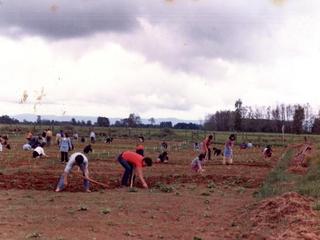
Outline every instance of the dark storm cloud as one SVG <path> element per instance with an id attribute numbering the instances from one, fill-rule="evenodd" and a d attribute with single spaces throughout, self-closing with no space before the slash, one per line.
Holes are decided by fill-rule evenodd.
<path id="1" fill-rule="evenodd" d="M 214 58 L 218 57 L 237 60 L 255 60 L 258 56 L 257 47 L 260 43 L 260 39 L 267 39 L 285 20 L 285 12 L 276 7 L 268 1 L 261 1 L 257 2 L 249 1 L 217 1 L 189 1 L 189 4 L 183 4 L 186 3 L 182 1 L 168 8 L 166 12 L 162 12 L 156 17 L 151 16 L 148 18 L 152 24 L 166 27 L 182 37 L 183 42 L 177 42 L 176 47 L 169 55 L 175 52 L 180 53 L 186 58 L 179 59 L 179 62 L 187 67 L 192 57 L 193 61 L 197 57 Z M 161 48 L 161 43 L 157 43 L 160 54 L 164 54 Z M 173 58 L 169 56 L 168 60 Z"/>
<path id="2" fill-rule="evenodd" d="M 284 13 L 270 1 L 259 1 L 255 2 L 251 0 L 235 1 L 231 0 L 221 1 L 202 0 L 168 1 L 138 0 L 59 0 L 54 1 L 44 0 L 28 0 L 24 1 L 18 0 L 3 0 L 0 10 L 0 31 L 12 36 L 35 35 L 57 40 L 68 38 L 76 38 L 88 36 L 95 33 L 111 33 L 114 40 L 121 44 L 127 49 L 141 52 L 148 60 L 161 62 L 171 67 L 180 68 L 184 71 L 193 71 L 198 62 L 203 63 L 203 58 L 211 59 L 218 58 L 235 60 L 254 61 L 259 57 L 259 50 L 269 46 L 258 46 L 261 39 L 267 39 L 274 29 L 284 21 Z M 144 19 L 152 26 L 166 31 L 168 36 L 160 36 L 159 39 L 151 35 L 144 38 L 144 33 L 138 19 Z"/>
<path id="3" fill-rule="evenodd" d="M 25 35 L 36 35 L 56 39 L 72 38 L 84 36 L 99 32 L 117 32 L 128 31 L 136 24 L 135 17 L 137 6 L 131 1 L 122 1 L 112 0 L 108 1 L 96 0 L 70 0 L 66 1 L 32 0 L 23 1 L 17 0 L 8 0 L 2 2 L 0 6 L 0 28 L 4 33 L 16 36 Z"/>

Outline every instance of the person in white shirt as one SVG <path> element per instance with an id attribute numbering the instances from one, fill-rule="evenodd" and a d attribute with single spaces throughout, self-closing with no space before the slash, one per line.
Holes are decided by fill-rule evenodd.
<path id="1" fill-rule="evenodd" d="M 45 153 L 43 147 L 43 145 L 39 146 L 37 146 L 33 151 L 33 155 L 32 153 L 33 158 L 35 158 L 48 157 Z"/>
<path id="2" fill-rule="evenodd" d="M 83 153 L 77 152 L 71 155 L 69 160 L 64 170 L 64 172 L 61 176 L 58 183 L 57 187 L 55 191 L 58 192 L 62 191 L 68 184 L 68 180 L 67 179 L 69 174 L 74 166 L 78 166 L 82 172 L 83 176 L 83 183 L 84 191 L 87 192 L 91 192 L 89 189 L 90 184 L 89 183 L 90 177 L 89 179 L 88 163 L 88 159 Z M 89 153 L 90 150 L 92 152 L 91 146 L 89 150 L 87 146 L 86 148 L 85 146 L 84 153 Z"/>
<path id="3" fill-rule="evenodd" d="M 96 135 L 94 131 L 91 131 L 90 133 L 90 137 L 91 143 L 95 143 L 96 139 Z"/>

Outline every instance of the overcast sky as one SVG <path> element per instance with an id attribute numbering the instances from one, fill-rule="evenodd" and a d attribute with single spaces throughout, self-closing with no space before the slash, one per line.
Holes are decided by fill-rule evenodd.
<path id="1" fill-rule="evenodd" d="M 222 109 L 233 109 L 236 99 L 241 98 L 245 106 L 308 103 L 315 108 L 319 108 L 320 52 L 320 0 L 243 0 L 239 1 L 229 0 L 107 0 L 0 0 L 0 81 L 1 85 L 0 106 L 0 114 L 35 113 L 41 115 L 47 114 L 64 115 L 86 115 L 116 117 L 126 117 L 133 112 L 144 118 L 155 117 L 175 117 L 183 119 L 204 119 L 206 115 Z"/>

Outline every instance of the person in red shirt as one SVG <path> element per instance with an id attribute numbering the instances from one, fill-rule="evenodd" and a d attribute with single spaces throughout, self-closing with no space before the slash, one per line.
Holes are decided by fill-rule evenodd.
<path id="1" fill-rule="evenodd" d="M 136 172 L 144 188 L 148 188 L 148 186 L 143 176 L 143 173 L 142 168 L 145 166 L 152 166 L 152 159 L 148 157 L 144 157 L 137 153 L 130 151 L 124 151 L 119 155 L 117 159 L 120 164 L 124 167 L 125 171 L 122 178 L 121 183 L 122 186 L 129 186 L 129 180 L 133 173 L 133 169 Z"/>
<path id="2" fill-rule="evenodd" d="M 213 135 L 208 135 L 210 136 L 206 137 L 202 143 L 202 146 L 201 153 L 204 154 L 207 160 L 211 160 L 211 153 L 210 144 L 212 143 Z"/>

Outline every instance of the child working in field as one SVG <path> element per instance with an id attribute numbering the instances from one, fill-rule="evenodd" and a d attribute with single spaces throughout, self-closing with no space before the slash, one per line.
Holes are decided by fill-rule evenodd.
<path id="1" fill-rule="evenodd" d="M 72 148 L 71 140 L 70 139 L 67 133 L 65 133 L 60 140 L 59 146 L 59 150 L 61 155 L 61 163 L 66 162 L 68 162 L 68 153 Z"/>
<path id="2" fill-rule="evenodd" d="M 266 148 L 264 148 L 263 152 L 264 158 L 270 158 L 272 155 L 272 150 L 271 145 L 267 145 Z"/>
<path id="3" fill-rule="evenodd" d="M 39 146 L 37 146 L 33 151 L 33 155 L 32 153 L 33 158 L 37 158 L 48 157 L 45 153 L 43 148 L 44 146 L 44 144 L 43 144 Z"/>
<path id="4" fill-rule="evenodd" d="M 225 144 L 224 151 L 223 161 L 223 165 L 228 164 L 226 165 L 231 164 L 233 163 L 233 152 L 232 148 L 234 144 L 236 137 L 234 134 L 231 134 Z"/>
<path id="5" fill-rule="evenodd" d="M 203 166 L 202 166 L 204 162 L 205 158 L 205 154 L 202 153 L 194 159 L 192 160 L 191 165 L 191 169 L 196 172 L 199 173 L 205 172 L 204 171 Z"/>
<path id="6" fill-rule="evenodd" d="M 202 145 L 201 153 L 205 155 L 205 157 L 207 160 L 211 160 L 211 152 L 210 145 L 212 144 L 213 136 L 214 135 L 210 135 L 206 137 L 203 141 L 201 147 Z"/>
<path id="7" fill-rule="evenodd" d="M 160 154 L 159 155 L 156 161 L 156 163 L 168 163 L 169 157 L 168 158 L 168 153 L 169 152 L 165 151 Z"/>
<path id="8" fill-rule="evenodd" d="M 156 161 L 156 163 L 168 163 L 169 158 L 168 153 L 168 145 L 165 141 L 161 143 L 160 150 L 161 152 L 158 157 Z"/>

